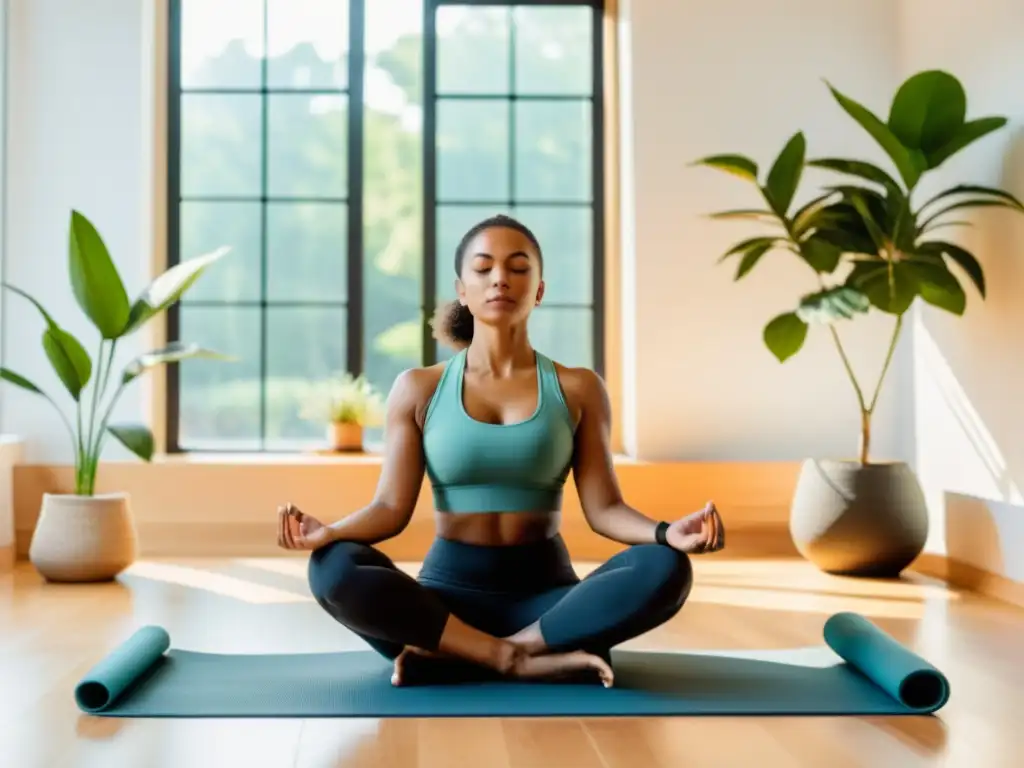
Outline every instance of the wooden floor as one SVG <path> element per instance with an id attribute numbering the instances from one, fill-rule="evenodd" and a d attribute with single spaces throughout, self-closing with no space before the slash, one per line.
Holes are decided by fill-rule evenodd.
<path id="1" fill-rule="evenodd" d="M 850 610 L 864 614 L 948 673 L 952 688 L 951 702 L 934 718 L 723 718 L 396 720 L 116 720 L 81 715 L 72 699 L 73 684 L 100 658 L 144 623 L 165 625 L 176 646 L 198 650 L 236 652 L 316 651 L 363 647 L 359 640 L 343 632 L 312 603 L 304 579 L 304 559 L 286 557 L 260 560 L 206 560 L 138 563 L 114 585 L 47 585 L 23 562 L 0 580 L 0 765 L 15 768 L 101 766 L 105 768 L 231 768 L 246 766 L 395 766 L 399 768 L 646 768 L 694 766 L 825 766 L 829 768 L 934 765 L 992 768 L 1024 765 L 1024 611 L 977 596 L 949 591 L 939 583 L 913 577 L 898 583 L 829 578 L 801 562 L 702 559 L 697 562 L 697 581 L 688 604 L 673 622 L 630 643 L 634 648 L 781 648 L 821 643 L 823 622 L 835 611 Z"/>

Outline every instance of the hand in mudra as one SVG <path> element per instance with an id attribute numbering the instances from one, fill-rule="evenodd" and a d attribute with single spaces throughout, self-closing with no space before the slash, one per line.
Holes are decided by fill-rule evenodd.
<path id="1" fill-rule="evenodd" d="M 284 549 L 299 550 L 314 550 L 330 541 L 331 529 L 312 516 L 304 513 L 292 504 L 286 504 L 278 508 L 279 521 L 278 536 L 278 545 Z"/>
<path id="2" fill-rule="evenodd" d="M 723 548 L 725 544 L 725 527 L 713 502 L 709 501 L 702 510 L 691 514 L 671 524 L 666 533 L 667 543 L 677 550 L 692 554 L 715 552 Z"/>

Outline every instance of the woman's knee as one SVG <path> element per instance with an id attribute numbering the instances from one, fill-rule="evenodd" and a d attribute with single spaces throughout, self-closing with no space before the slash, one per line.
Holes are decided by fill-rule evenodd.
<path id="1" fill-rule="evenodd" d="M 373 551 L 368 545 L 355 542 L 337 541 L 320 548 L 311 553 L 308 568 L 308 581 L 312 595 L 321 605 L 326 604 L 337 607 L 347 599 L 359 594 L 354 588 L 359 576 L 360 561 L 366 560 L 367 550 Z"/>
<path id="2" fill-rule="evenodd" d="M 691 560 L 688 554 L 660 544 L 649 544 L 635 547 L 637 557 L 641 560 L 640 567 L 641 571 L 650 581 L 652 599 L 662 605 L 678 610 L 687 600 L 693 585 L 693 573 Z"/>

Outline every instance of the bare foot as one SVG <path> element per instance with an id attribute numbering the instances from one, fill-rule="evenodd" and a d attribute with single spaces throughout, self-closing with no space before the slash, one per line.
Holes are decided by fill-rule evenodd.
<path id="1" fill-rule="evenodd" d="M 396 686 L 402 685 L 407 682 L 409 667 L 418 659 L 439 659 L 452 658 L 446 654 L 439 652 L 435 652 L 407 645 L 395 660 L 393 672 L 391 679 L 392 684 Z"/>
<path id="2" fill-rule="evenodd" d="M 516 658 L 512 668 L 511 676 L 522 679 L 556 679 L 584 672 L 596 672 L 605 688 L 613 686 L 614 674 L 609 664 L 598 656 L 581 651 L 571 652 L 536 655 L 522 654 Z"/>
<path id="3" fill-rule="evenodd" d="M 597 675 L 605 687 L 612 687 L 614 680 L 614 674 L 609 664 L 601 657 L 581 651 L 536 655 L 532 655 L 519 648 L 511 666 L 507 671 L 507 676 L 518 679 L 555 680 L 589 672 Z M 448 661 L 464 665 L 468 663 L 441 652 L 434 652 L 408 645 L 395 659 L 391 683 L 395 686 L 415 684 L 416 673 L 412 669 L 417 662 L 430 660 L 441 662 Z M 460 669 L 464 675 L 466 670 Z"/>

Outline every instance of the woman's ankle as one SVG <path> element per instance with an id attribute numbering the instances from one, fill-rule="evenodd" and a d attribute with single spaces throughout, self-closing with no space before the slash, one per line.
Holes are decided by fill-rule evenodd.
<path id="1" fill-rule="evenodd" d="M 548 648 L 540 628 L 539 622 L 535 622 L 534 624 L 524 628 L 512 635 L 502 638 L 522 648 L 528 655 L 534 655 L 547 652 Z"/>
<path id="2" fill-rule="evenodd" d="M 487 634 L 468 625 L 453 616 L 450 616 L 438 644 L 437 652 L 461 658 L 504 674 L 510 673 L 515 666 L 519 657 L 526 655 L 520 647 L 506 639 L 500 638 Z"/>

